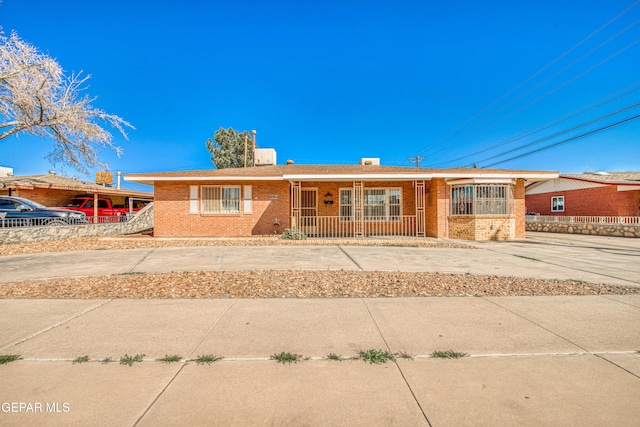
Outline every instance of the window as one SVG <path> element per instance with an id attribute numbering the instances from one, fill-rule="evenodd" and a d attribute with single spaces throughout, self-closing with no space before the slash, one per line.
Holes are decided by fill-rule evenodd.
<path id="1" fill-rule="evenodd" d="M 0 199 L 0 209 L 3 210 L 16 210 L 19 205 L 19 203 L 13 201 L 8 199 Z"/>
<path id="2" fill-rule="evenodd" d="M 347 221 L 352 220 L 353 214 L 352 189 L 340 189 L 340 202 L 339 213 L 341 221 Z"/>
<path id="3" fill-rule="evenodd" d="M 513 213 L 513 204 L 512 189 L 510 185 L 502 184 L 472 184 L 470 185 L 458 185 L 452 186 L 451 193 L 451 215 L 508 215 Z"/>
<path id="4" fill-rule="evenodd" d="M 364 208 L 364 219 L 371 222 L 378 221 L 401 221 L 401 189 L 385 189 L 373 188 L 364 190 L 364 198 L 363 202 Z M 341 221 L 353 221 L 353 189 L 340 189 L 340 205 L 339 212 Z"/>
<path id="5" fill-rule="evenodd" d="M 240 213 L 240 186 L 201 186 L 201 213 L 218 214 L 236 214 Z"/>
<path id="6" fill-rule="evenodd" d="M 554 212 L 564 212 L 564 196 L 555 196 L 551 198 L 551 211 Z"/>

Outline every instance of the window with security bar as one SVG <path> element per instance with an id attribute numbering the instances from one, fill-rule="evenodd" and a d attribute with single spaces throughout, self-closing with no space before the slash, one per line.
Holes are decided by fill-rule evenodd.
<path id="1" fill-rule="evenodd" d="M 370 222 L 401 221 L 401 207 L 402 201 L 400 189 L 389 189 L 371 188 L 369 189 L 364 189 L 364 198 L 363 202 L 364 208 L 364 220 Z M 353 221 L 353 189 L 340 189 L 340 206 L 339 211 L 341 221 Z"/>
<path id="2" fill-rule="evenodd" d="M 240 186 L 201 186 L 201 213 L 210 214 L 236 214 L 240 213 Z"/>
<path id="3" fill-rule="evenodd" d="M 504 184 L 471 184 L 469 185 L 454 185 L 451 189 L 451 199 L 450 207 L 451 215 L 509 215 L 513 214 L 513 203 L 512 186 Z"/>

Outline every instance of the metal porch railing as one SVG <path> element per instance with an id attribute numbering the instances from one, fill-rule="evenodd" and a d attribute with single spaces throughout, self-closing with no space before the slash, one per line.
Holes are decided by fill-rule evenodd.
<path id="1" fill-rule="evenodd" d="M 416 236 L 416 216 L 382 217 L 366 217 L 360 222 L 361 228 L 352 219 L 336 216 L 302 216 L 299 220 L 299 229 L 305 233 L 308 237 L 354 237 L 356 232 L 362 231 L 363 237 L 374 236 Z"/>

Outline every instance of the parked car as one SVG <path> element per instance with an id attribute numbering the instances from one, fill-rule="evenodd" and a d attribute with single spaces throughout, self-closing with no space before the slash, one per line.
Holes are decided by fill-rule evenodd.
<path id="1" fill-rule="evenodd" d="M 0 227 L 27 226 L 37 226 L 41 225 L 54 226 L 73 224 L 86 223 L 86 218 L 85 214 L 81 212 L 49 208 L 36 202 L 26 199 L 18 197 L 6 196 L 0 196 Z"/>
<path id="2" fill-rule="evenodd" d="M 114 222 L 125 221 L 130 213 L 128 207 L 114 205 L 110 198 L 98 198 L 97 212 L 97 216 L 101 218 L 100 222 Z M 58 208 L 78 211 L 83 212 L 91 221 L 94 214 L 94 204 L 95 202 L 93 197 L 76 197 L 63 203 Z M 141 207 L 138 205 L 134 204 L 132 212 L 138 211 Z"/>

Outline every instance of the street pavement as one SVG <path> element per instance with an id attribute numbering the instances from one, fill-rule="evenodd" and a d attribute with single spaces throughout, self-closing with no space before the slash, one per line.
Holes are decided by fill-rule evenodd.
<path id="1" fill-rule="evenodd" d="M 251 425 L 484 426 L 509 425 L 554 426 L 639 426 L 640 406 L 640 295 L 593 296 L 321 299 L 61 300 L 0 299 L 0 355 L 19 354 L 23 359 L 0 365 L 0 425 L 95 426 Z M 513 242 L 477 242 L 475 250 L 448 249 L 335 247 L 269 248 L 200 248 L 110 251 L 76 254 L 72 257 L 48 254 L 0 258 L 0 281 L 53 277 L 138 272 L 216 270 L 263 269 L 374 269 L 520 275 L 524 277 L 558 277 L 638 286 L 640 245 L 638 239 L 593 238 L 531 233 L 527 239 Z M 377 365 L 350 358 L 370 348 L 398 354 L 397 360 Z M 278 363 L 269 357 L 282 351 L 304 356 L 293 364 Z M 434 358 L 433 352 L 449 350 L 468 354 L 460 359 Z M 127 366 L 119 364 L 120 357 L 145 354 L 142 362 Z M 192 360 L 204 355 L 224 357 L 210 364 L 199 364 Z M 181 361 L 167 364 L 156 360 L 169 355 L 181 355 Z M 328 360 L 329 353 L 343 356 L 342 361 Z M 71 363 L 84 355 L 89 362 Z"/>

